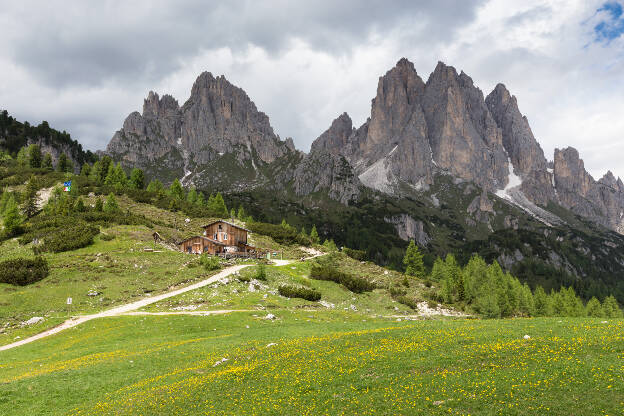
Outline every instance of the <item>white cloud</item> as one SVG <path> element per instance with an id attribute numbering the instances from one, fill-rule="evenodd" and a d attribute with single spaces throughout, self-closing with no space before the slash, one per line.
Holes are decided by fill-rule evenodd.
<path id="1" fill-rule="evenodd" d="M 403 56 L 411 60 L 425 81 L 439 59 L 468 73 L 486 95 L 500 81 L 516 96 L 548 158 L 552 158 L 553 148 L 571 145 L 579 149 L 589 171 L 598 178 L 609 169 L 624 178 L 622 133 L 624 126 L 624 85 L 621 81 L 624 39 L 596 43 L 593 28 L 602 15 L 595 13 L 601 2 L 532 0 L 524 2 L 493 0 L 479 6 L 463 2 L 457 14 L 446 3 L 429 2 L 411 7 L 412 2 L 399 3 L 393 8 L 376 8 L 375 14 L 358 2 L 336 8 L 332 2 L 315 3 L 300 10 L 280 1 L 274 2 L 273 12 L 257 7 L 255 2 L 240 1 L 230 8 L 225 3 L 208 10 L 202 2 L 186 1 L 180 5 L 167 2 L 129 6 L 120 15 L 114 3 L 106 3 L 101 12 L 89 11 L 79 2 L 72 4 L 70 12 L 48 8 L 42 13 L 33 13 L 34 5 L 13 6 L 0 12 L 0 31 L 8 47 L 0 49 L 0 105 L 18 118 L 32 122 L 48 120 L 54 128 L 65 129 L 91 149 L 102 148 L 130 111 L 140 110 L 148 90 L 172 94 L 181 104 L 188 98 L 193 81 L 202 70 L 223 75 L 245 90 L 260 110 L 268 114 L 276 131 L 283 138 L 291 135 L 299 148 L 305 149 L 341 112 L 348 111 L 357 126 L 366 120 L 379 78 Z M 47 20 L 48 29 L 40 25 Z"/>

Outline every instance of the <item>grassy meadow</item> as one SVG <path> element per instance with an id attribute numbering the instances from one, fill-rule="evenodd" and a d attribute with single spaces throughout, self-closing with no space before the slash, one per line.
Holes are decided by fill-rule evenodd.
<path id="1" fill-rule="evenodd" d="M 274 321 L 263 319 L 264 313 L 246 312 L 209 316 L 126 316 L 96 320 L 26 346 L 0 353 L 0 414 L 23 415 L 43 414 L 104 415 L 359 414 L 432 414 L 515 415 L 544 414 L 579 415 L 622 414 L 624 407 L 624 321 L 581 318 L 552 318 L 489 320 L 395 320 L 339 311 L 279 311 Z"/>

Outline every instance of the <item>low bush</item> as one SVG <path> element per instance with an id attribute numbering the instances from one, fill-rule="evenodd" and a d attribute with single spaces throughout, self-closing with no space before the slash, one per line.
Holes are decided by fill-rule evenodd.
<path id="1" fill-rule="evenodd" d="M 317 301 L 321 299 L 321 293 L 314 289 L 309 288 L 300 286 L 288 285 L 283 285 L 278 288 L 279 294 L 286 297 L 291 298 L 301 298 L 310 301 Z"/>
<path id="2" fill-rule="evenodd" d="M 419 301 L 413 298 L 411 298 L 407 296 L 398 296 L 396 299 L 398 302 L 409 307 L 414 310 L 417 310 Z"/>
<path id="3" fill-rule="evenodd" d="M 208 255 L 201 255 L 200 260 L 200 262 L 204 268 L 208 271 L 210 271 L 217 270 L 221 268 L 220 260 L 216 257 Z"/>
<path id="4" fill-rule="evenodd" d="M 115 239 L 115 236 L 111 234 L 103 234 L 100 236 L 101 240 L 106 241 L 111 241 Z"/>
<path id="5" fill-rule="evenodd" d="M 88 224 L 84 222 L 78 222 L 63 228 L 59 228 L 46 235 L 43 239 L 43 244 L 38 249 L 39 251 L 54 252 L 61 252 L 75 250 L 79 248 L 85 247 L 93 243 L 93 238 L 99 234 L 99 227 Z"/>
<path id="6" fill-rule="evenodd" d="M 389 288 L 389 292 L 392 298 L 395 298 L 406 295 L 407 291 L 401 287 L 399 286 L 393 286 Z"/>
<path id="7" fill-rule="evenodd" d="M 255 278 L 256 280 L 265 281 L 267 280 L 266 269 L 266 265 L 263 263 L 261 263 L 257 266 Z"/>
<path id="8" fill-rule="evenodd" d="M 354 259 L 359 261 L 363 261 L 367 260 L 367 256 L 365 251 L 361 250 L 357 250 L 346 247 L 344 247 L 342 251 L 348 256 Z"/>
<path id="9" fill-rule="evenodd" d="M 37 257 L 33 259 L 23 258 L 8 260 L 0 262 L 0 283 L 7 283 L 9 284 L 23 286 L 37 282 L 48 276 L 49 270 L 47 261 L 42 257 Z"/>
<path id="10" fill-rule="evenodd" d="M 312 279 L 331 281 L 338 283 L 344 286 L 349 290 L 355 293 L 361 293 L 371 291 L 376 288 L 375 284 L 365 279 L 342 272 L 330 266 L 324 265 L 316 264 L 312 266 L 310 275 Z"/>
<path id="11" fill-rule="evenodd" d="M 307 246 L 311 245 L 309 237 L 297 233 L 296 229 L 292 228 L 287 228 L 280 225 L 270 224 L 268 223 L 254 222 L 247 225 L 251 232 L 252 232 L 268 236 L 277 242 L 283 244 L 299 244 Z"/>

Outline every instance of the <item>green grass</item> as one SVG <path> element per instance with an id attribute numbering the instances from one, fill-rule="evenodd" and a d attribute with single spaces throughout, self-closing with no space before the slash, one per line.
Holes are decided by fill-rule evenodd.
<path id="1" fill-rule="evenodd" d="M 164 291 L 169 288 L 208 277 L 216 272 L 207 272 L 201 267 L 187 267 L 187 263 L 196 262 L 197 258 L 159 246 L 160 253 L 144 252 L 145 247 L 153 248 L 152 232 L 144 226 L 115 226 L 102 231 L 116 237 L 110 241 L 104 241 L 97 236 L 93 245 L 69 252 L 44 254 L 50 265 L 50 275 L 44 280 L 24 287 L 0 284 L 0 328 L 7 324 L 0 336 L 0 344 L 6 344 L 14 341 L 16 337 L 24 337 L 56 325 L 68 317 L 67 296 L 73 299 L 72 314 L 94 313 L 111 307 Z M 0 260 L 22 256 L 32 257 L 32 252 L 28 246 L 21 246 L 13 239 L 3 243 L 0 249 Z M 32 327 L 20 327 L 20 323 L 35 316 L 45 317 L 45 321 Z M 91 289 L 100 292 L 99 296 L 86 296 Z"/>
<path id="2" fill-rule="evenodd" d="M 54 414 L 98 415 L 303 414 L 496 414 L 515 415 L 542 414 L 580 415 L 621 414 L 624 407 L 624 320 L 604 322 L 588 319 L 445 320 L 401 321 L 369 318 L 343 312 L 281 312 L 276 321 L 265 320 L 250 311 L 218 316 L 128 316 L 96 320 L 60 334 L 16 349 L 0 353 L 0 413 L 13 415 Z"/>
<path id="3" fill-rule="evenodd" d="M 384 269 L 369 262 L 361 263 L 340 254 L 336 263 L 341 269 L 378 283 L 382 288 L 360 294 L 352 293 L 344 287 L 333 282 L 310 279 L 311 261 L 297 262 L 281 267 L 272 266 L 266 267 L 267 281 L 258 281 L 255 286 L 250 281 L 256 278 L 257 267 L 253 266 L 242 270 L 239 277 L 232 276 L 226 284 L 215 284 L 150 305 L 142 310 L 149 311 L 170 311 L 191 308 L 195 310 L 295 310 L 299 309 L 312 310 L 327 309 L 319 303 L 296 298 L 291 299 L 278 295 L 278 287 L 283 284 L 291 284 L 305 286 L 318 290 L 322 295 L 321 300 L 334 305 L 330 309 L 355 311 L 359 313 L 379 315 L 410 314 L 415 313 L 410 308 L 393 300 L 386 287 L 392 284 L 396 285 L 404 279 L 402 274 Z M 414 281 L 411 288 L 405 288 L 414 298 L 423 299 L 424 286 Z"/>

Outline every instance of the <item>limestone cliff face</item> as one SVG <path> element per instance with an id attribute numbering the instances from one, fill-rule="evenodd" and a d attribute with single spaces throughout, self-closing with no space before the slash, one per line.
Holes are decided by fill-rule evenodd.
<path id="1" fill-rule="evenodd" d="M 440 62 L 427 82 L 423 107 L 429 131 L 429 139 L 434 159 L 438 166 L 450 172 L 453 176 L 472 181 L 491 191 L 502 188 L 507 184 L 509 172 L 507 155 L 503 146 L 501 132 L 485 104 L 482 92 L 474 86 L 472 79 L 463 72 L 458 75 L 455 69 Z"/>
<path id="2" fill-rule="evenodd" d="M 353 171 L 352 167 L 344 157 L 324 150 L 314 150 L 304 157 L 297 167 L 294 173 L 294 190 L 297 195 L 303 196 L 318 192 L 327 192 L 329 197 L 344 204 L 348 204 L 356 199 L 360 194 L 361 183 Z"/>
<path id="3" fill-rule="evenodd" d="M 554 170 L 555 184 L 560 203 L 574 212 L 619 232 L 624 233 L 624 190 L 621 179 L 616 180 L 612 173 L 608 172 L 604 177 L 597 181 L 585 170 L 583 162 L 576 149 L 569 147 L 563 150 L 555 149 Z"/>
<path id="4" fill-rule="evenodd" d="M 513 166 L 514 171 L 522 180 L 521 191 L 534 203 L 545 205 L 552 201 L 556 202 L 557 200 L 553 185 L 552 173 L 548 171 L 547 162 L 542 149 L 531 131 L 527 118 L 520 113 L 517 102 L 516 97 L 511 95 L 503 84 L 498 84 L 485 100 L 489 110 L 497 124 L 501 128 L 503 145 Z"/>
<path id="5" fill-rule="evenodd" d="M 144 101 L 143 113 L 133 112 L 125 120 L 122 129 L 116 132 L 107 147 L 106 152 L 126 165 L 142 167 L 148 171 L 155 171 L 155 163 L 159 164 L 158 169 L 172 173 L 171 177 L 186 177 L 192 181 L 193 176 L 202 174 L 200 167 L 206 165 L 227 154 L 233 154 L 240 164 L 250 161 L 260 163 L 270 163 L 292 151 L 292 143 L 282 142 L 273 130 L 266 115 L 259 111 L 243 90 L 231 84 L 222 76 L 216 78 L 204 71 L 193 84 L 190 98 L 181 108 L 173 97 L 165 95 L 161 98 L 152 91 Z"/>

